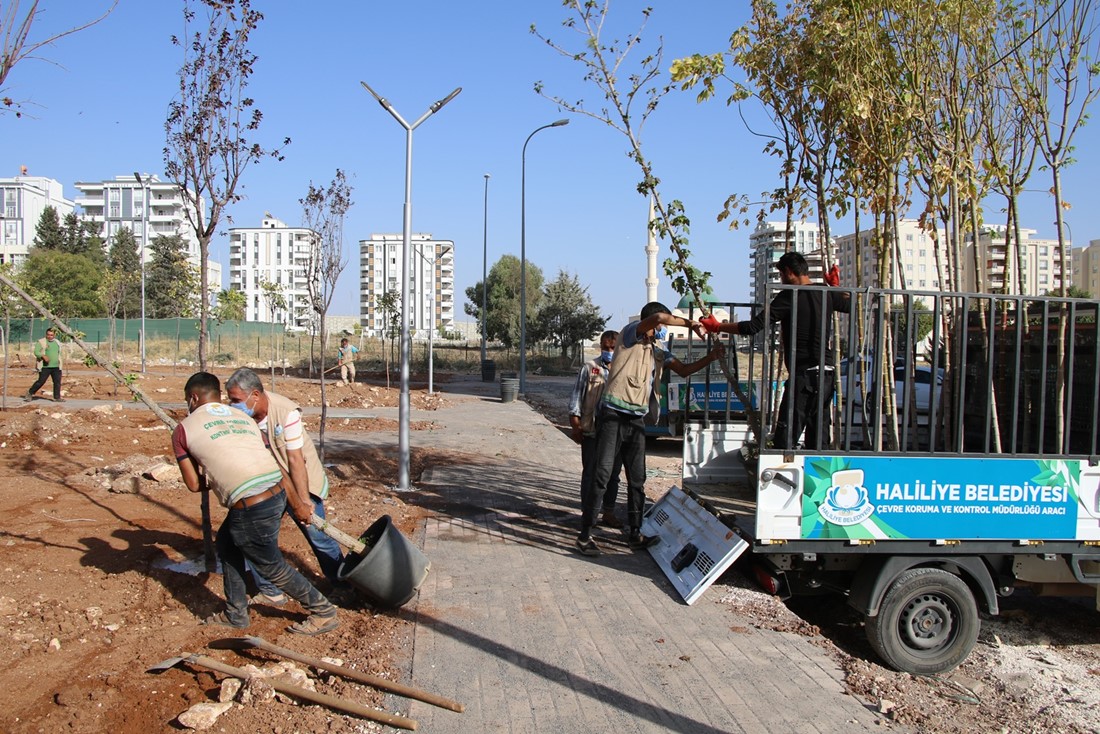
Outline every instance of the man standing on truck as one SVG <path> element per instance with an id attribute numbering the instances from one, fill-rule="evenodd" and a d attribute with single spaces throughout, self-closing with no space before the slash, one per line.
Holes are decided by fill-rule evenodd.
<path id="1" fill-rule="evenodd" d="M 581 482 L 581 501 L 591 489 L 596 465 L 597 419 L 608 375 L 608 370 L 613 358 L 618 331 L 608 330 L 602 333 L 599 340 L 601 351 L 600 355 L 584 364 L 578 374 L 570 400 L 569 415 L 572 439 L 581 446 L 582 471 Z M 618 491 L 622 462 L 621 456 L 617 456 L 602 501 L 602 515 L 601 524 L 612 529 L 622 529 L 624 525 L 614 512 Z"/>
<path id="2" fill-rule="evenodd" d="M 831 404 L 835 389 L 832 361 L 831 324 L 833 311 L 850 312 L 850 298 L 847 292 L 829 292 L 818 290 L 784 289 L 774 297 L 767 312 L 772 323 L 780 323 L 784 362 L 788 372 L 772 442 L 774 448 L 793 448 L 805 430 L 805 448 L 819 450 L 830 446 Z M 812 285 L 807 262 L 801 253 L 791 251 L 784 254 L 775 264 L 783 284 L 795 286 Z M 761 310 L 756 317 L 748 321 L 719 323 L 711 317 L 705 318 L 702 323 L 709 333 L 727 333 L 746 336 L 756 334 L 765 328 L 765 311 Z M 835 287 L 839 284 L 839 272 L 835 265 L 825 276 L 826 284 Z M 819 416 L 818 405 L 825 407 Z"/>
<path id="3" fill-rule="evenodd" d="M 660 416 L 657 389 L 663 369 L 667 366 L 684 378 L 724 356 L 724 350 L 719 343 L 702 358 L 686 365 L 667 350 L 667 326 L 683 326 L 704 337 L 704 328 L 698 321 L 676 316 L 662 303 L 650 302 L 643 307 L 639 320 L 629 323 L 622 329 L 616 342 L 615 356 L 610 366 L 597 428 L 596 469 L 591 489 L 582 499 L 582 529 L 576 541 L 576 548 L 586 556 L 598 556 L 602 552 L 590 535 L 601 513 L 602 503 L 616 461 L 620 455 L 627 475 L 627 504 L 628 542 L 632 549 L 644 549 L 653 545 L 660 539 L 641 535 L 640 530 L 645 498 L 644 487 L 646 475 L 645 452 L 645 421 L 653 422 Z"/>

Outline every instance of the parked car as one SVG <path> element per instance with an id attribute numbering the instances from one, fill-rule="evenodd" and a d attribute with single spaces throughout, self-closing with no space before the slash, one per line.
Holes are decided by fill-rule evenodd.
<path id="1" fill-rule="evenodd" d="M 926 364 L 917 364 L 912 369 L 913 391 L 917 413 L 929 413 L 933 398 L 938 401 L 944 378 L 944 369 L 938 368 L 935 380 L 935 386 L 933 390 L 933 375 L 931 366 Z M 861 406 L 863 398 L 862 382 L 869 378 L 873 365 L 869 358 L 862 358 L 858 361 L 863 367 L 849 380 L 849 360 L 842 360 L 840 368 L 842 395 L 846 397 L 851 389 L 853 406 Z M 899 412 L 903 409 L 906 400 L 910 392 L 906 384 L 906 367 L 903 361 L 897 360 L 894 367 L 895 397 Z M 873 380 L 867 384 L 873 385 Z"/>

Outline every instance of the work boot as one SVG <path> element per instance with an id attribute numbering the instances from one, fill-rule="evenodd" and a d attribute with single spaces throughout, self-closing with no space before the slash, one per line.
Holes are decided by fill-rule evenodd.
<path id="1" fill-rule="evenodd" d="M 631 549 L 638 550 L 648 549 L 660 542 L 659 536 L 646 536 L 635 530 L 629 537 L 628 544 Z"/>

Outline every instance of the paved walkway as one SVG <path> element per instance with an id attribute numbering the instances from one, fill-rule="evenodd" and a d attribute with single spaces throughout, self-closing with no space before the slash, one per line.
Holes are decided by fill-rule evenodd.
<path id="1" fill-rule="evenodd" d="M 591 559 L 572 552 L 578 513 L 579 450 L 567 437 L 522 401 L 501 404 L 495 387 L 473 379 L 436 385 L 440 391 L 456 393 L 451 407 L 429 413 L 413 411 L 412 420 L 433 419 L 436 430 L 411 432 L 410 444 L 464 450 L 470 462 L 435 468 L 419 482 L 416 501 L 436 511 L 426 523 L 422 545 L 433 566 L 415 604 L 416 625 L 411 684 L 465 703 L 462 715 L 414 701 L 408 713 L 420 722 L 420 730 L 435 733 L 669 732 L 831 732 L 876 729 L 876 715 L 843 692 L 840 671 L 824 651 L 803 636 L 756 629 L 718 601 L 723 590 L 713 586 L 692 607 L 686 606 L 647 552 L 635 553 L 607 531 L 603 556 Z M 390 708 L 405 709 L 407 699 L 390 703 Z"/>

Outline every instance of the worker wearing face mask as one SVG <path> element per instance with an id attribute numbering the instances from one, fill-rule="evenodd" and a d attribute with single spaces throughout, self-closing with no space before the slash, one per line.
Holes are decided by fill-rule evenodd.
<path id="1" fill-rule="evenodd" d="M 674 315 L 660 302 L 652 302 L 643 307 L 639 320 L 630 322 L 622 329 L 616 342 L 614 359 L 611 363 L 598 420 L 595 473 L 591 491 L 582 500 L 583 509 L 582 528 L 575 545 L 583 555 L 598 556 L 602 552 L 592 539 L 591 532 L 601 513 L 603 496 L 607 489 L 615 463 L 620 457 L 627 474 L 627 509 L 628 541 L 631 548 L 639 550 L 653 546 L 660 538 L 643 536 L 640 531 L 645 498 L 645 423 L 656 422 L 659 415 L 659 401 L 656 389 L 665 366 L 683 377 L 693 374 L 725 355 L 719 343 L 705 357 L 688 364 L 682 363 L 669 352 L 667 344 L 668 326 L 683 326 L 704 338 L 704 327 L 697 321 Z"/>
<path id="2" fill-rule="evenodd" d="M 590 492 L 595 472 L 596 460 L 595 456 L 598 412 L 601 405 L 609 368 L 613 358 L 618 332 L 608 329 L 602 333 L 599 340 L 601 351 L 600 355 L 585 363 L 580 370 L 572 392 L 569 408 L 569 417 L 572 439 L 581 446 L 582 471 L 581 480 L 581 500 Z M 614 514 L 622 465 L 621 457 L 616 457 L 602 502 L 602 516 L 599 524 L 614 529 L 622 529 L 624 525 L 622 520 Z"/>

